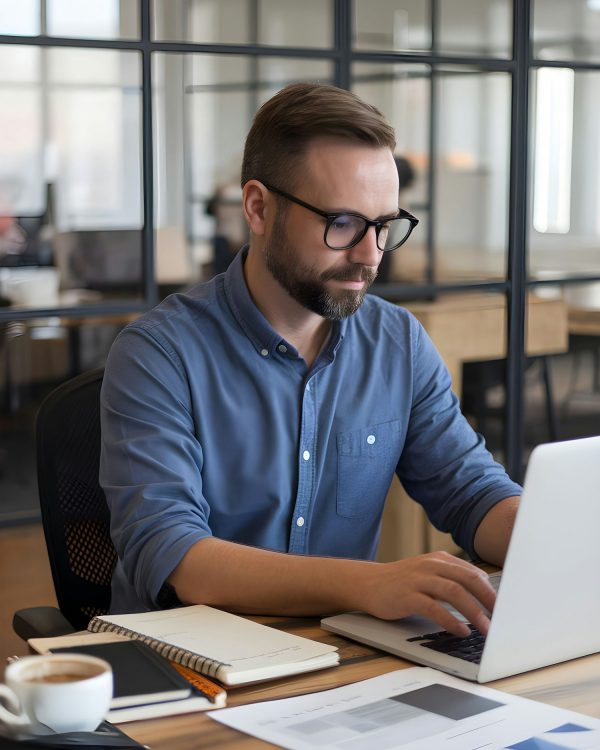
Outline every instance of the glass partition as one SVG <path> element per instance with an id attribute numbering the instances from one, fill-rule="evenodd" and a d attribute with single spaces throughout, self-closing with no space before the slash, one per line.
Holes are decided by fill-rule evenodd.
<path id="1" fill-rule="evenodd" d="M 98 301 L 107 296 L 142 296 L 141 228 L 142 224 L 140 54 L 113 50 L 18 47 L 0 47 L 0 90 L 0 215 L 5 226 L 0 238 L 0 264 L 3 275 L 2 295 L 15 305 L 67 305 Z"/>
<path id="2" fill-rule="evenodd" d="M 189 283 L 225 270 L 233 256 L 247 239 L 247 230 L 241 209 L 240 168 L 245 139 L 258 106 L 286 84 L 301 80 L 332 81 L 333 71 L 330 62 L 274 58 L 253 58 L 225 55 L 187 55 L 157 54 L 154 59 L 155 144 L 157 267 L 173 267 L 173 262 L 186 264 Z M 176 238 L 176 242 L 160 241 L 161 237 Z"/>
<path id="3" fill-rule="evenodd" d="M 139 38 L 140 34 L 139 16 L 140 18 L 139 0 L 77 0 L 76 13 L 73 0 L 45 0 L 46 10 L 47 34 L 54 36 L 105 39 L 124 39 Z"/>
<path id="4" fill-rule="evenodd" d="M 597 91 L 600 85 L 600 54 L 597 43 L 600 26 L 600 4 L 592 0 L 574 0 L 568 3 L 535 0 L 533 7 L 533 55 L 540 60 L 567 61 L 590 66 L 589 70 L 566 67 L 539 67 L 531 71 L 529 152 L 531 161 L 528 239 L 528 272 L 531 279 L 552 282 L 535 286 L 535 293 L 542 298 L 563 305 L 566 327 L 564 352 L 544 359 L 551 393 L 526 387 L 526 446 L 550 439 L 569 439 L 597 434 L 600 407 L 600 281 L 568 282 L 569 278 L 600 277 L 600 137 L 597 126 L 599 112 Z"/>
<path id="5" fill-rule="evenodd" d="M 436 73 L 438 104 L 436 137 L 435 192 L 434 238 L 437 280 L 441 282 L 465 281 L 479 279 L 505 279 L 507 262 L 511 84 L 509 75 L 501 72 L 490 73 L 468 68 L 447 68 Z"/>
<path id="6" fill-rule="evenodd" d="M 420 0 L 379 0 L 375 3 L 370 0 L 355 0 L 353 26 L 354 34 L 353 45 L 358 50 L 422 51 L 431 49 L 432 32 L 429 4 Z"/>
<path id="7" fill-rule="evenodd" d="M 32 36 L 39 35 L 41 31 L 41 21 L 40 0 L 21 0 L 17 4 L 12 0 L 0 0 L 0 34 L 11 35 L 28 35 Z"/>
<path id="8" fill-rule="evenodd" d="M 97 39 L 133 39 L 140 37 L 140 13 L 139 0 L 76 0 L 34 0 L 0 0 L 0 34 L 37 36 L 43 33 L 52 36 Z"/>
<path id="9" fill-rule="evenodd" d="M 5 224 L 23 215 L 43 215 L 45 207 L 44 182 L 44 138 L 43 103 L 41 91 L 41 78 L 43 67 L 43 51 L 37 47 L 4 45 L 0 47 L 0 213 Z M 0 255 L 10 251 L 24 250 L 25 237 L 21 228 L 15 227 L 12 238 L 6 238 L 5 232 L 0 239 Z M 1 242 L 5 240 L 4 253 Z"/>
<path id="10" fill-rule="evenodd" d="M 154 37 L 158 40 L 185 41 L 189 42 L 241 44 L 257 43 L 267 45 L 315 48 L 330 47 L 333 43 L 333 0 L 305 0 L 301 3 L 290 0 L 153 0 Z"/>
<path id="11" fill-rule="evenodd" d="M 529 232 L 529 272 L 532 277 L 541 279 L 578 275 L 600 275 L 600 132 L 597 126 L 600 115 L 600 101 L 597 93 L 600 89 L 600 71 L 574 71 L 570 68 L 541 68 L 532 73 L 531 90 L 531 150 L 532 158 L 530 227 Z"/>
<path id="12" fill-rule="evenodd" d="M 397 251 L 384 256 L 378 277 L 378 283 L 387 282 L 418 283 L 426 281 L 427 269 L 426 249 L 430 208 L 429 201 L 429 136 L 431 81 L 431 70 L 429 66 L 417 65 L 357 63 L 353 66 L 352 89 L 361 97 L 378 108 L 388 119 L 396 130 L 396 161 L 399 173 L 400 192 L 399 205 L 418 217 L 419 224 L 411 236 L 409 242 Z"/>
<path id="13" fill-rule="evenodd" d="M 444 0 L 436 5 L 437 19 L 435 34 L 435 51 L 442 53 L 507 58 L 512 54 L 512 2 L 508 0 Z M 431 4 L 420 0 L 379 0 L 375 3 L 370 0 L 354 0 L 354 45 L 356 49 L 406 52 L 431 50 L 433 37 L 431 22 Z"/>
<path id="14" fill-rule="evenodd" d="M 569 2 L 560 2 L 556 0 L 533 0 L 533 56 L 545 60 L 569 60 L 593 62 L 600 62 L 600 49 L 598 43 L 600 35 L 600 3 L 595 0 L 569 0 Z"/>
<path id="15" fill-rule="evenodd" d="M 439 10 L 438 24 L 436 28 L 436 50 L 445 53 L 474 55 L 484 57 L 509 58 L 512 53 L 512 0 L 443 0 L 438 4 Z"/>

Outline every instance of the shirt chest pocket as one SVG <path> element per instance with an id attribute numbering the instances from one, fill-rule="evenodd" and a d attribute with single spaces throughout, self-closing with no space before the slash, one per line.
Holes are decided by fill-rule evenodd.
<path id="1" fill-rule="evenodd" d="M 336 503 L 337 515 L 344 517 L 366 517 L 380 512 L 401 452 L 401 420 L 395 420 L 337 434 L 337 458 L 338 462 Z"/>

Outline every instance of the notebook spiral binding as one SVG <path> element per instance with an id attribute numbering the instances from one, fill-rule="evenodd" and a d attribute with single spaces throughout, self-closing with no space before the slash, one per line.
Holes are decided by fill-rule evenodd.
<path id="1" fill-rule="evenodd" d="M 98 618 L 93 618 L 88 625 L 88 629 L 92 632 L 108 632 L 124 636 L 133 640 L 138 640 L 144 643 L 168 660 L 175 662 L 207 676 L 216 678 L 218 670 L 222 667 L 232 666 L 228 663 L 215 660 L 200 654 L 196 654 L 176 646 L 140 634 L 127 628 L 110 623 Z"/>

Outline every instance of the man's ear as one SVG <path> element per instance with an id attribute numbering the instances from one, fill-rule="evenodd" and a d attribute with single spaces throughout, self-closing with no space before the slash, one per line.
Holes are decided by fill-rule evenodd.
<path id="1" fill-rule="evenodd" d="M 268 191 L 260 181 L 256 180 L 250 180 L 243 186 L 242 203 L 245 219 L 252 233 L 257 236 L 261 236 L 265 234 L 265 230 L 267 209 L 267 204 L 270 197 Z"/>

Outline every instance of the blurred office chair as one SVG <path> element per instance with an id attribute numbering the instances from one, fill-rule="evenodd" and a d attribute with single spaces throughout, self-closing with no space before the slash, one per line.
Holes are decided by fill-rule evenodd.
<path id="1" fill-rule="evenodd" d="M 499 407 L 491 406 L 488 402 L 488 393 L 494 388 L 500 386 L 504 387 L 506 382 L 506 359 L 485 361 L 465 362 L 463 366 L 463 378 L 461 407 L 465 414 L 474 418 L 477 430 L 487 437 L 491 434 L 490 422 L 495 419 L 503 423 L 504 419 L 504 405 Z M 554 392 L 548 356 L 541 355 L 537 357 L 527 357 L 525 361 L 526 372 L 537 365 L 540 370 L 539 374 L 543 388 L 547 427 L 547 441 L 552 442 L 559 440 L 559 426 L 557 412 L 555 405 Z"/>
<path id="2" fill-rule="evenodd" d="M 96 369 L 68 381 L 57 388 L 45 399 L 38 412 L 36 425 L 37 465 L 40 505 L 46 543 L 59 609 L 51 607 L 35 607 L 18 611 L 13 618 L 14 631 L 22 638 L 53 636 L 84 629 L 93 616 L 107 613 L 110 605 L 111 579 L 117 556 L 109 534 L 109 511 L 98 479 L 100 451 L 100 391 L 104 369 Z"/>

